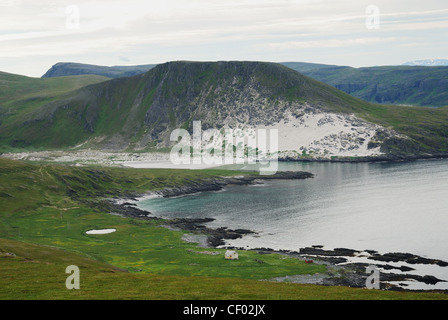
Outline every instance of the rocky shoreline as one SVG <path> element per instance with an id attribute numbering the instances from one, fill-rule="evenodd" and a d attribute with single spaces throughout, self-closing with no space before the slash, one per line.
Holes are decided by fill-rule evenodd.
<path id="1" fill-rule="evenodd" d="M 305 179 L 313 178 L 314 176 L 312 173 L 300 171 L 286 171 L 284 172 L 280 172 L 270 175 L 265 175 L 251 174 L 238 176 L 220 177 L 213 178 L 191 183 L 189 185 L 181 186 L 174 188 L 168 188 L 155 192 L 150 193 L 149 195 L 154 195 L 166 197 L 174 197 L 208 191 L 221 191 L 225 186 L 232 185 L 250 185 L 262 183 L 263 181 L 270 180 L 282 180 Z"/>
<path id="2" fill-rule="evenodd" d="M 448 290 L 411 290 L 406 288 L 405 281 L 416 281 L 430 286 L 445 281 L 430 275 L 419 275 L 407 273 L 415 269 L 404 265 L 396 266 L 389 264 L 389 262 L 397 262 L 407 264 L 414 264 L 435 265 L 444 267 L 448 266 L 447 262 L 435 259 L 430 259 L 407 253 L 392 253 L 380 254 L 373 250 L 360 251 L 344 248 L 338 248 L 331 250 L 324 250 L 319 246 L 302 248 L 298 251 L 276 250 L 269 248 L 260 248 L 250 249 L 230 246 L 226 246 L 226 240 L 237 239 L 256 232 L 245 229 L 231 229 L 224 227 L 214 229 L 206 226 L 206 224 L 215 220 L 211 218 L 190 219 L 186 218 L 178 219 L 165 219 L 153 217 L 150 212 L 136 208 L 135 203 L 126 202 L 121 204 L 114 203 L 110 206 L 115 212 L 124 216 L 147 220 L 157 220 L 162 222 L 164 227 L 174 230 L 189 231 L 191 234 L 183 240 L 197 243 L 203 248 L 224 248 L 238 250 L 251 250 L 263 254 L 277 253 L 303 260 L 313 260 L 314 263 L 327 265 L 327 270 L 326 274 L 312 275 L 288 276 L 280 278 L 266 279 L 269 281 L 303 283 L 331 286 L 345 286 L 365 289 L 367 277 L 366 268 L 372 264 L 387 272 L 381 272 L 380 283 L 381 290 L 438 292 L 448 294 Z M 350 258 L 357 257 L 367 253 L 371 255 L 366 258 L 372 263 L 358 262 L 350 262 Z M 401 284 L 392 284 L 391 282 L 399 283 Z"/>
<path id="3" fill-rule="evenodd" d="M 357 288 L 366 288 L 366 281 L 370 274 L 366 273 L 367 267 L 374 265 L 381 272 L 380 281 L 380 290 L 435 292 L 448 294 L 448 290 L 428 289 L 417 290 L 407 289 L 405 281 L 413 281 L 428 285 L 434 285 L 440 282 L 447 282 L 431 275 L 419 275 L 407 273 L 416 269 L 405 265 L 395 266 L 387 262 L 396 262 L 406 264 L 436 265 L 444 267 L 448 266 L 447 262 L 436 259 L 430 259 L 408 253 L 389 253 L 381 254 L 373 250 L 360 251 L 344 248 L 336 248 L 332 250 L 323 250 L 317 246 L 302 248 L 298 251 L 276 250 L 269 248 L 258 248 L 250 249 L 230 246 L 226 246 L 226 240 L 241 238 L 248 234 L 255 234 L 252 230 L 240 229 L 234 230 L 226 228 L 211 229 L 203 225 L 215 219 L 176 219 L 167 221 L 166 225 L 177 230 L 191 231 L 199 237 L 189 239 L 207 248 L 223 248 L 235 250 L 248 250 L 255 251 L 260 254 L 267 254 L 276 253 L 319 264 L 323 264 L 327 266 L 326 274 L 289 276 L 279 278 L 267 279 L 269 281 L 315 284 L 329 286 L 345 286 Z M 362 262 L 350 262 L 350 258 L 357 257 L 367 253 L 371 254 L 365 258 L 372 261 L 370 263 Z"/>
<path id="4" fill-rule="evenodd" d="M 448 159 L 448 153 L 435 153 L 433 154 L 404 155 L 399 155 L 387 154 L 371 156 L 351 157 L 337 157 L 327 158 L 305 157 L 283 157 L 278 161 L 285 162 L 316 162 L 353 163 L 364 163 L 387 162 L 403 162 L 423 160 L 427 160 Z"/>
<path id="5" fill-rule="evenodd" d="M 304 260 L 312 259 L 314 263 L 325 264 L 328 270 L 325 274 L 313 275 L 290 276 L 281 278 L 267 279 L 271 281 L 285 281 L 299 283 L 307 283 L 334 286 L 344 286 L 365 288 L 368 275 L 365 269 L 370 265 L 376 265 L 381 272 L 380 283 L 380 289 L 402 291 L 426 291 L 448 293 L 448 290 L 413 290 L 406 288 L 405 281 L 416 281 L 423 284 L 432 285 L 442 282 L 447 282 L 430 275 L 418 275 L 409 273 L 415 269 L 408 265 L 433 265 L 441 267 L 448 267 L 448 262 L 435 259 L 430 259 L 407 253 L 389 253 L 381 254 L 373 250 L 360 251 L 344 248 L 338 248 L 331 250 L 324 250 L 322 246 L 317 246 L 302 248 L 298 251 L 276 250 L 265 248 L 249 249 L 256 251 L 260 254 L 278 253 Z M 245 229 L 238 229 L 234 230 L 223 227 L 215 229 L 207 227 L 206 224 L 215 220 L 211 218 L 190 219 L 186 218 L 169 220 L 155 217 L 149 212 L 138 208 L 139 196 L 127 199 L 118 198 L 102 203 L 101 207 L 112 213 L 139 219 L 161 221 L 163 226 L 176 230 L 188 231 L 192 234 L 183 240 L 197 242 L 202 247 L 213 248 L 217 247 L 240 250 L 249 250 L 246 248 L 238 248 L 226 246 L 226 240 L 237 239 L 256 232 Z M 207 191 L 217 191 L 230 184 L 247 185 L 259 183 L 263 180 L 276 179 L 305 179 L 314 177 L 311 173 L 303 172 L 284 172 L 269 176 L 241 176 L 216 178 L 203 181 L 187 186 L 162 190 L 151 194 L 166 197 L 172 197 Z M 352 262 L 350 258 L 364 257 L 364 262 Z M 398 266 L 391 263 L 399 263 L 402 264 Z"/>
<path id="6" fill-rule="evenodd" d="M 112 213 L 125 216 L 139 219 L 152 220 L 156 219 L 165 222 L 165 225 L 176 229 L 194 232 L 199 232 L 207 235 L 206 245 L 210 247 L 215 247 L 225 245 L 225 240 L 236 239 L 248 234 L 252 234 L 255 232 L 245 229 L 240 229 L 234 230 L 223 227 L 216 229 L 207 228 L 203 224 L 214 221 L 212 218 L 198 219 L 171 219 L 169 220 L 153 217 L 150 212 L 137 208 L 136 202 L 149 196 L 172 197 L 180 196 L 209 191 L 221 191 L 225 186 L 232 185 L 252 185 L 262 183 L 262 181 L 271 180 L 309 179 L 315 177 L 312 173 L 300 171 L 287 171 L 283 172 L 278 172 L 272 175 L 265 175 L 251 174 L 238 176 L 222 177 L 217 177 L 191 183 L 187 185 L 174 188 L 166 188 L 161 190 L 139 195 L 125 199 L 118 197 L 109 200 L 98 202 L 97 206 Z"/>
<path id="7" fill-rule="evenodd" d="M 424 275 L 424 276 L 408 273 L 416 269 L 403 264 L 410 264 L 433 265 L 444 267 L 448 266 L 447 262 L 436 259 L 430 259 L 408 253 L 401 253 L 397 252 L 381 254 L 373 250 L 367 250 L 361 251 L 344 248 L 337 248 L 330 250 L 323 250 L 321 246 L 301 248 L 298 252 L 290 251 L 280 251 L 278 252 L 306 259 L 316 259 L 316 263 L 323 263 L 327 265 L 329 270 L 326 275 L 321 276 L 319 280 L 316 284 L 329 285 L 338 285 L 362 288 L 366 288 L 366 281 L 370 274 L 366 272 L 368 266 L 376 266 L 380 272 L 380 289 L 386 290 L 405 291 L 430 291 L 448 294 L 448 290 L 408 290 L 404 282 L 409 281 L 414 281 L 429 285 L 434 285 L 440 282 L 447 282 L 431 275 Z M 350 262 L 350 259 L 356 257 L 364 257 L 366 262 Z M 261 252 L 277 252 L 262 247 Z M 388 263 L 400 263 L 401 265 L 392 265 Z M 396 270 L 400 272 L 391 272 L 391 270 Z M 400 284 L 393 284 L 390 282 L 395 282 Z"/>

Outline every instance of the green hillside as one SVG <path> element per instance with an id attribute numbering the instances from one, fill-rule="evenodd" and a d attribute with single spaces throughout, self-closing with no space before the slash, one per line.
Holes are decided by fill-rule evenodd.
<path id="1" fill-rule="evenodd" d="M 448 152 L 448 108 L 433 109 L 372 104 L 351 96 L 331 86 L 305 76 L 280 64 L 260 62 L 184 62 L 180 61 L 160 65 L 143 74 L 132 77 L 115 79 L 83 87 L 71 92 L 53 89 L 48 91 L 58 93 L 48 94 L 41 90 L 34 94 L 34 98 L 3 103 L 10 108 L 2 107 L 2 123 L 0 127 L 0 147 L 2 151 L 26 149 L 52 149 L 69 148 L 88 141 L 83 147 L 92 147 L 115 150 L 149 150 L 155 146 L 168 147 L 170 131 L 177 128 L 191 129 L 192 121 L 201 119 L 204 130 L 208 128 L 220 128 L 224 123 L 237 124 L 243 122 L 255 125 L 261 123 L 268 125 L 280 121 L 288 111 L 298 117 L 305 107 L 306 112 L 326 111 L 348 113 L 395 130 L 411 138 L 395 139 L 384 141 L 381 136 L 377 137 L 386 153 L 402 155 L 417 155 L 436 154 Z M 58 81 L 62 78 L 40 79 Z M 19 82 L 18 87 L 26 85 Z"/>
<path id="2" fill-rule="evenodd" d="M 94 75 L 71 76 L 65 77 L 44 79 L 34 78 L 18 75 L 0 72 L 0 131 L 3 133 L 9 130 L 17 123 L 23 123 L 24 119 L 39 116 L 40 108 L 60 98 L 65 95 L 85 86 L 102 82 L 110 79 L 105 77 Z M 22 127 L 16 127 L 15 130 L 22 131 Z M 13 142 L 10 146 L 14 146 Z"/>
<path id="3" fill-rule="evenodd" d="M 287 62 L 282 64 L 317 80 L 331 85 L 338 89 L 364 100 L 374 103 L 418 106 L 435 107 L 448 106 L 448 67 L 444 66 L 435 67 L 417 66 L 387 66 L 356 68 L 344 66 L 339 66 L 294 62 Z"/>
<path id="4" fill-rule="evenodd" d="M 45 79 L 35 78 L 18 75 L 2 72 L 0 72 L 0 101 L 2 107 L 11 103 L 19 101 L 24 101 L 35 98 L 52 98 L 71 91 L 78 89 L 87 85 L 93 84 L 108 80 L 108 78 L 96 75 L 87 75 L 63 77 L 56 79 Z"/>

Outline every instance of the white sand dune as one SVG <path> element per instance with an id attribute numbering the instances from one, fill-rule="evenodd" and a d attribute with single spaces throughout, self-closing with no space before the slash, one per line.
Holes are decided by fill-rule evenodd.
<path id="1" fill-rule="evenodd" d="M 379 126 L 360 119 L 352 115 L 345 115 L 321 112 L 320 113 L 306 114 L 299 118 L 289 115 L 287 119 L 273 125 L 267 126 L 259 126 L 254 129 L 278 129 L 279 152 L 284 154 L 289 152 L 301 154 L 304 150 L 307 154 L 311 154 L 322 157 L 341 156 L 370 156 L 382 154 L 378 148 L 368 149 L 368 144 L 375 135 L 378 129 L 387 130 Z"/>
<path id="2" fill-rule="evenodd" d="M 362 157 L 380 155 L 380 147 L 369 148 L 369 142 L 374 140 L 378 129 L 389 136 L 399 136 L 396 132 L 361 119 L 353 115 L 330 113 L 316 110 L 312 112 L 297 112 L 293 115 L 290 113 L 285 115 L 281 121 L 273 124 L 256 126 L 242 123 L 236 128 L 230 128 L 240 132 L 246 137 L 254 138 L 260 130 L 264 130 L 268 136 L 271 130 L 277 130 L 278 136 L 278 146 L 279 158 L 295 158 L 305 155 L 315 158 L 329 158 L 333 156 L 346 157 Z M 204 163 L 196 164 L 192 162 L 185 164 L 179 164 L 171 162 L 169 153 L 157 153 L 151 152 L 145 153 L 107 152 L 89 149 L 87 150 L 28 152 L 24 153 L 9 153 L 1 155 L 1 157 L 23 160 L 64 162 L 78 165 L 99 164 L 107 166 L 120 166 L 138 168 L 194 169 L 205 169 L 220 166 L 216 163 L 208 164 Z M 263 155 L 267 150 L 259 148 Z M 218 141 L 218 145 L 222 147 L 222 142 Z M 265 147 L 269 148 L 266 142 Z"/>

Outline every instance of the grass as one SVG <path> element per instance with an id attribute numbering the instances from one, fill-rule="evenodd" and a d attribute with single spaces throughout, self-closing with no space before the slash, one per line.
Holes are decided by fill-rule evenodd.
<path id="1" fill-rule="evenodd" d="M 448 68 L 443 66 L 435 67 L 411 66 L 392 66 L 357 68 L 338 66 L 321 65 L 305 63 L 283 63 L 287 66 L 312 78 L 339 88 L 351 95 L 372 103 L 382 102 L 398 105 L 405 104 L 417 106 L 438 107 L 442 107 L 448 105 L 448 101 L 447 86 L 443 79 L 447 78 Z"/>
<path id="2" fill-rule="evenodd" d="M 397 106 L 386 105 L 382 106 L 378 105 L 373 105 L 363 111 L 358 111 L 358 115 L 363 118 L 372 122 L 394 129 L 398 132 L 412 138 L 418 144 L 419 152 L 448 152 L 448 107 L 440 108 L 436 109 L 432 108 L 417 107 Z"/>
<path id="3" fill-rule="evenodd" d="M 191 184 L 214 176 L 249 174 L 223 170 L 173 170 L 104 168 L 93 166 L 80 168 L 61 165 L 37 164 L 0 159 L 0 299 L 248 299 L 445 299 L 447 295 L 377 292 L 340 287 L 334 288 L 259 281 L 270 278 L 298 274 L 311 274 L 324 272 L 326 267 L 316 264 L 306 264 L 300 260 L 278 254 L 259 254 L 254 251 L 239 251 L 240 260 L 234 261 L 224 260 L 224 249 L 202 249 L 195 244 L 182 241 L 183 231 L 172 231 L 162 227 L 163 220 L 139 220 L 112 215 L 95 204 L 105 197 L 129 195 L 138 192 L 160 189 L 164 187 Z M 81 291 L 72 291 L 65 289 L 65 266 L 76 264 L 81 270 Z M 86 230 L 116 228 L 116 232 L 105 235 L 87 235 Z M 220 252 L 216 255 L 204 254 L 204 250 Z"/>
<path id="4" fill-rule="evenodd" d="M 45 123 L 40 126 L 34 126 L 33 123 L 38 122 L 43 122 L 44 115 L 49 115 L 53 116 L 52 101 L 65 99 L 69 94 L 83 87 L 109 80 L 108 78 L 94 75 L 88 75 L 72 76 L 53 78 L 34 78 L 6 73 L 0 71 L 0 139 L 1 143 L 0 152 L 8 152 L 27 148 L 31 150 L 38 150 L 40 146 L 36 144 L 32 146 L 28 144 L 38 136 L 42 144 L 47 144 L 54 132 L 73 125 L 73 119 L 66 119 L 57 114 L 51 122 L 56 119 L 56 125 L 47 131 L 43 130 L 49 123 Z M 55 135 L 59 141 L 50 141 L 57 144 L 63 138 L 70 144 L 86 137 L 80 130 L 70 130 L 68 137 L 62 137 L 59 133 Z"/>
<path id="5" fill-rule="evenodd" d="M 0 300 L 33 300 L 78 299 L 91 300 L 95 299 L 128 300 L 278 300 L 318 299 L 323 300 L 357 300 L 361 299 L 380 300 L 411 300 L 415 299 L 424 300 L 433 300 L 446 299 L 446 295 L 430 293 L 389 292 L 343 287 L 327 287 L 312 285 L 302 285 L 287 283 L 277 283 L 244 279 L 188 276 L 171 276 L 146 273 L 130 273 L 82 255 L 51 247 L 37 245 L 19 241 L 0 239 Z M 80 290 L 68 290 L 65 286 L 66 279 L 69 275 L 65 273 L 65 268 L 70 265 L 77 265 L 80 270 Z M 13 252 L 15 256 L 6 255 Z"/>
<path id="6" fill-rule="evenodd" d="M 323 272 L 325 268 L 317 265 L 309 266 L 302 261 L 275 254 L 259 256 L 256 252 L 246 251 L 241 253 L 239 261 L 228 261 L 224 259 L 224 249 L 216 249 L 220 254 L 216 256 L 200 253 L 201 249 L 195 244 L 185 242 L 181 239 L 184 232 L 175 232 L 161 227 L 162 221 L 148 221 L 125 218 L 112 215 L 92 205 L 93 201 L 109 196 L 124 196 L 132 193 L 188 184 L 219 175 L 240 174 L 242 173 L 222 170 L 206 170 L 199 172 L 187 170 L 145 170 L 91 167 L 87 168 L 77 168 L 60 165 L 38 165 L 1 159 L 0 207 L 2 208 L 0 222 L 0 233 L 3 239 L 28 242 L 40 245 L 60 248 L 76 254 L 82 254 L 102 262 L 137 273 L 146 273 L 158 275 L 183 276 L 230 277 L 260 280 L 271 277 L 293 274 Z M 117 232 L 107 235 L 87 235 L 86 230 L 103 228 L 116 228 Z"/>
<path id="7" fill-rule="evenodd" d="M 34 99 L 40 97 L 55 97 L 69 92 L 91 84 L 93 84 L 109 80 L 108 78 L 95 75 L 89 75 L 71 76 L 55 78 L 48 78 L 44 79 L 40 78 L 35 78 L 18 75 L 2 72 L 0 72 L 0 102 L 25 101 L 23 100 Z"/>
<path id="8" fill-rule="evenodd" d="M 176 186 L 191 183 L 205 178 L 230 173 L 219 170 L 209 170 L 197 174 L 188 170 L 120 170 L 116 168 L 104 169 L 95 168 L 81 169 L 61 166 L 43 165 L 38 166 L 27 164 L 16 166 L 9 161 L 9 166 L 4 162 L 2 180 L 10 182 L 1 189 L 2 198 L 0 202 L 3 208 L 1 232 L 4 238 L 16 239 L 46 245 L 55 246 L 84 253 L 99 260 L 123 268 L 161 274 L 177 275 L 234 276 L 257 279 L 299 272 L 304 269 L 310 272 L 323 271 L 322 267 L 309 267 L 297 260 L 268 255 L 257 260 L 263 260 L 263 265 L 257 267 L 256 254 L 252 252 L 243 252 L 240 260 L 235 262 L 229 267 L 229 262 L 220 258 L 224 255 L 223 249 L 219 257 L 190 252 L 197 251 L 196 245 L 183 242 L 181 238 L 184 232 L 173 232 L 161 227 L 161 221 L 145 221 L 121 218 L 91 207 L 91 203 L 84 203 L 85 199 L 94 200 L 99 197 L 123 194 L 119 192 L 120 185 L 127 186 L 127 192 L 159 189 L 163 186 Z M 89 229 L 116 228 L 117 232 L 110 235 L 85 235 Z"/>

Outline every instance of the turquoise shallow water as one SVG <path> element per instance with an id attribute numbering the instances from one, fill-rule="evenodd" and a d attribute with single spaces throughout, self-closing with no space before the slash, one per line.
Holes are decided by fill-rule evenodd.
<path id="1" fill-rule="evenodd" d="M 296 181 L 270 181 L 263 185 L 251 186 L 229 186 L 219 192 L 207 192 L 175 198 L 142 200 L 138 205 L 161 217 L 208 217 L 217 219 L 207 226 L 251 229 L 259 233 L 255 236 L 248 236 L 228 243 L 233 246 L 253 248 L 266 247 L 277 249 L 298 250 L 306 246 L 321 245 L 328 249 L 342 247 L 360 250 L 375 250 L 381 253 L 392 252 L 405 252 L 448 261 L 448 160 L 434 160 L 403 163 L 280 163 L 279 170 L 302 170 L 314 173 L 316 178 Z"/>

